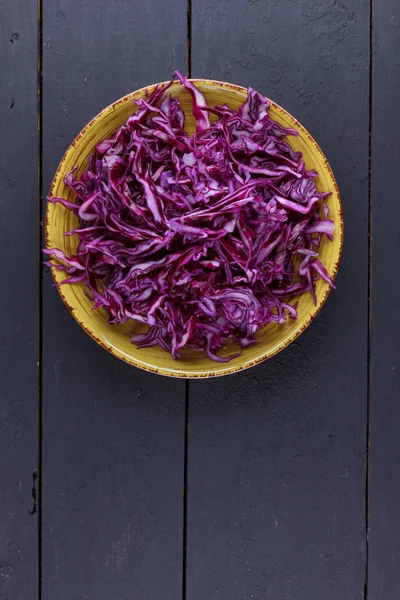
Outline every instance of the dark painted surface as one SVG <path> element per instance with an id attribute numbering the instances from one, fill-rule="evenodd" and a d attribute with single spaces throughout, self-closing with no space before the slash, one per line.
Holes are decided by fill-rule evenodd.
<path id="1" fill-rule="evenodd" d="M 233 600 L 355 600 L 363 598 L 366 557 L 365 504 L 368 336 L 367 241 L 368 219 L 369 55 L 369 3 L 362 0 L 265 0 L 192 0 L 192 74 L 255 86 L 295 114 L 319 141 L 334 169 L 342 195 L 346 222 L 344 255 L 336 287 L 315 323 L 286 352 L 246 373 L 219 380 L 191 382 L 188 432 L 186 597 L 191 600 L 218 598 Z M 182 597 L 185 383 L 149 375 L 116 360 L 91 341 L 67 313 L 46 272 L 43 285 L 43 471 L 42 598 L 65 600 L 168 600 Z M 31 490 L 40 499 L 36 475 L 38 468 L 38 260 L 37 7 L 31 0 L 0 1 L 0 241 L 1 261 L 0 432 L 0 600 L 34 600 L 38 599 L 37 508 Z M 399 543 L 399 351 L 394 272 L 398 250 L 397 165 L 399 119 L 396 106 L 400 80 L 400 8 L 395 0 L 375 2 L 373 35 L 372 206 L 373 214 L 369 495 L 368 586 L 365 599 L 396 599 L 400 588 Z M 43 191 L 45 195 L 62 153 L 79 129 L 105 105 L 137 87 L 167 78 L 172 68 L 186 68 L 186 1 L 147 2 L 43 0 Z"/>
<path id="2" fill-rule="evenodd" d="M 48 600 L 95 600 L 155 599 L 176 600 L 182 593 L 182 520 L 184 425 L 184 383 L 147 374 L 118 361 L 94 343 L 72 319 L 51 284 L 50 275 L 44 277 L 43 372 L 43 599 Z M 43 0 L 43 134 L 44 194 L 48 190 L 51 178 L 66 147 L 84 124 L 111 101 L 146 84 L 167 79 L 173 68 L 184 68 L 186 56 L 186 7 L 183 1 L 164 3 L 165 16 L 161 17 L 157 0 L 134 2 L 89 0 L 82 3 L 58 0 Z"/>
<path id="3" fill-rule="evenodd" d="M 32 489 L 38 468 L 38 228 L 37 172 L 38 162 L 37 125 L 37 4 L 30 0 L 17 0 L 11 4 L 4 0 L 0 2 L 0 62 L 1 66 L 0 85 L 0 307 L 0 373 L 1 377 L 0 392 L 0 600 L 37 599 L 37 510 L 32 495 Z"/>
<path id="4" fill-rule="evenodd" d="M 311 132 L 324 150 L 334 170 L 343 199 L 345 223 L 345 249 L 336 287 L 317 319 L 298 341 L 276 358 L 236 377 L 190 383 L 188 478 L 188 518 L 187 597 L 193 600 L 208 598 L 295 600 L 355 600 L 363 598 L 366 554 L 365 508 L 365 470 L 367 379 L 368 169 L 369 3 L 362 0 L 329 1 L 251 2 L 240 1 L 198 2 L 193 2 L 192 76 L 205 76 L 250 85 L 288 108 Z"/>
<path id="5" fill-rule="evenodd" d="M 395 0 L 375 2 L 374 15 L 373 58 L 372 183 L 372 283 L 371 356 L 370 473 L 369 564 L 369 598 L 383 600 L 398 598 L 400 593 L 400 346 L 399 338 L 400 326 L 397 271 L 400 256 L 399 247 L 400 216 L 399 197 L 399 171 L 400 149 L 399 142 L 400 120 L 398 109 L 398 101 L 400 93 L 400 4 Z"/>

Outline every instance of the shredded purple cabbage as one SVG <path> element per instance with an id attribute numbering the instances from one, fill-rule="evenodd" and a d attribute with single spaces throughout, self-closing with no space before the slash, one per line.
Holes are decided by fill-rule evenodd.
<path id="1" fill-rule="evenodd" d="M 140 347 L 160 346 L 177 358 L 182 347 L 205 351 L 212 360 L 224 362 L 241 353 L 247 346 L 256 342 L 255 333 L 270 322 L 283 323 L 298 316 L 296 298 L 305 292 L 311 293 L 316 303 L 315 282 L 320 278 L 334 285 L 318 255 L 322 235 L 332 239 L 335 223 L 328 219 L 327 194 L 317 192 L 315 181 L 318 172 L 306 170 L 301 153 L 293 151 L 285 138 L 298 132 L 283 127 L 268 115 L 269 101 L 250 87 L 245 103 L 235 112 L 227 106 L 208 107 L 203 94 L 177 70 L 175 75 L 192 96 L 196 133 L 190 137 L 184 130 L 184 114 L 178 99 L 165 94 L 175 78 L 164 87 L 157 87 L 147 99 L 135 100 L 138 109 L 114 135 L 98 144 L 79 180 L 70 171 L 64 182 L 76 195 L 76 203 L 50 196 L 49 202 L 59 203 L 78 216 L 80 227 L 64 235 L 78 235 L 79 241 L 76 256 L 66 256 L 56 247 L 43 251 L 53 259 L 47 264 L 67 273 L 63 283 L 79 283 L 85 286 L 95 308 L 105 307 L 111 323 L 125 323 L 130 319 L 149 325 L 146 333 L 133 336 L 132 341 Z M 239 343 L 239 353 L 223 358 L 217 353 L 229 338 Z M 210 125 L 210 114 L 218 119 Z"/>

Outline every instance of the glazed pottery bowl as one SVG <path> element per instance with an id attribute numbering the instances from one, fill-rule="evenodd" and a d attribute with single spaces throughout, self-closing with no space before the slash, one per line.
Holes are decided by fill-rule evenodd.
<path id="1" fill-rule="evenodd" d="M 175 360 L 165 351 L 158 347 L 139 349 L 129 341 L 133 333 L 139 331 L 140 326 L 131 321 L 122 326 L 109 324 L 106 312 L 102 309 L 92 310 L 92 305 L 81 284 L 59 286 L 58 290 L 68 309 L 76 320 L 91 337 L 115 356 L 137 367 L 163 375 L 188 378 L 206 377 L 230 374 L 245 369 L 271 357 L 286 347 L 300 335 L 311 322 L 321 308 L 329 293 L 330 287 L 324 280 L 318 280 L 316 284 L 316 305 L 308 292 L 299 297 L 297 321 L 289 320 L 282 325 L 271 323 L 257 333 L 257 343 L 246 348 L 242 355 L 226 363 L 214 363 L 202 352 L 183 349 L 181 359 Z M 271 102 L 270 116 L 285 127 L 298 129 L 299 137 L 290 136 L 290 145 L 296 151 L 301 151 L 307 168 L 317 170 L 319 174 L 316 184 L 320 191 L 332 192 L 327 201 L 335 227 L 333 243 L 324 236 L 320 251 L 320 257 L 332 279 L 336 276 L 341 254 L 343 239 L 343 217 L 338 189 L 331 169 L 319 146 L 303 126 L 297 120 L 275 103 Z M 111 136 L 128 118 L 137 109 L 132 100 L 144 97 L 154 89 L 153 85 L 134 92 L 122 98 L 103 110 L 79 133 L 66 152 L 58 168 L 51 186 L 50 195 L 74 201 L 74 193 L 64 185 L 64 176 L 77 165 L 77 177 L 87 168 L 89 156 L 98 142 Z M 63 237 L 65 232 L 78 226 L 77 217 L 60 204 L 47 203 L 45 227 L 47 248 L 58 247 L 68 255 L 75 254 L 78 240 L 76 236 Z M 225 104 L 236 110 L 247 98 L 247 89 L 232 84 L 210 80 L 193 80 L 211 106 Z M 177 82 L 170 89 L 171 95 L 179 97 L 186 116 L 186 127 L 189 134 L 194 132 L 194 119 L 192 113 L 192 102 L 190 94 Z M 236 348 L 234 342 L 228 342 L 221 351 L 221 355 L 230 355 Z M 65 277 L 64 273 L 52 268 L 53 279 L 58 283 Z"/>

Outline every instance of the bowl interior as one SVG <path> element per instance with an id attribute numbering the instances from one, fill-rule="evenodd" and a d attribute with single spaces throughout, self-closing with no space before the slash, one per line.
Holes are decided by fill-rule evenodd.
<path id="1" fill-rule="evenodd" d="M 157 347 L 141 349 L 130 343 L 131 334 L 144 328 L 131 322 L 121 326 L 108 324 L 106 312 L 102 309 L 92 311 L 90 300 L 85 296 L 83 285 L 65 285 L 58 288 L 65 303 L 75 318 L 94 339 L 116 356 L 141 368 L 166 375 L 181 377 L 203 377 L 227 374 L 249 367 L 280 351 L 298 336 L 307 326 L 325 301 L 330 289 L 328 284 L 319 279 L 316 286 L 317 305 L 314 304 L 310 294 L 304 294 L 299 298 L 298 321 L 289 320 L 283 325 L 269 324 L 257 334 L 258 343 L 247 348 L 241 357 L 234 358 L 228 363 L 214 363 L 201 352 L 184 350 L 179 361 L 174 360 L 167 352 Z M 336 224 L 333 243 L 324 238 L 320 251 L 320 258 L 333 278 L 336 274 L 341 253 L 343 234 L 343 224 L 340 200 L 336 182 L 325 157 L 312 137 L 291 115 L 272 102 L 269 114 L 283 126 L 296 128 L 301 134 L 288 140 L 295 151 L 302 151 L 306 167 L 316 169 L 319 174 L 317 185 L 319 190 L 332 192 L 327 202 L 330 209 L 330 216 Z M 133 99 L 143 97 L 155 88 L 149 86 L 126 96 L 104 110 L 91 121 L 77 137 L 68 149 L 60 164 L 53 181 L 50 194 L 73 201 L 75 195 L 64 185 L 63 178 L 73 167 L 78 166 L 78 176 L 87 166 L 88 157 L 98 142 L 114 133 L 136 109 Z M 63 237 L 65 232 L 78 226 L 78 219 L 61 205 L 48 203 L 46 215 L 46 243 L 48 248 L 55 247 L 61 248 L 67 255 L 75 254 L 77 245 L 77 236 Z M 226 83 L 206 80 L 195 80 L 196 84 L 205 96 L 209 105 L 226 104 L 236 110 L 244 101 L 247 95 L 246 89 Z M 191 109 L 192 105 L 190 94 L 176 83 L 170 89 L 171 95 L 179 97 L 186 116 L 186 129 L 190 134 L 195 130 Z M 227 344 L 220 354 L 224 355 L 231 354 L 236 347 L 233 342 Z M 62 272 L 52 269 L 54 279 L 58 283 L 65 277 Z"/>

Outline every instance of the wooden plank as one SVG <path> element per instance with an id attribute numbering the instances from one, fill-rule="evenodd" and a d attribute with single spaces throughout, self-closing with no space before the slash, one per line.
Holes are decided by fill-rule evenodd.
<path id="1" fill-rule="evenodd" d="M 400 589 L 400 519 L 399 508 L 400 486 L 400 447 L 399 443 L 400 413 L 399 393 L 400 385 L 400 345 L 398 333 L 400 329 L 397 292 L 399 287 L 396 276 L 399 237 L 398 170 L 397 161 L 400 157 L 398 135 L 400 120 L 397 107 L 400 90 L 400 4 L 395 0 L 374 3 L 373 28 L 372 145 L 372 283 L 370 425 L 369 582 L 368 597 L 372 599 L 388 600 L 397 597 Z"/>
<path id="2" fill-rule="evenodd" d="M 0 299 L 1 342 L 0 351 L 0 508 L 0 596 L 2 600 L 23 598 L 29 600 L 37 598 L 38 579 L 37 536 L 37 518 L 36 501 L 33 497 L 37 492 L 38 453 L 38 249 L 39 207 L 37 197 L 38 177 L 37 86 L 37 4 L 31 0 L 17 0 L 11 3 L 0 0 L 0 61 L 1 67 L 0 90 L 0 252 L 2 259 L 0 265 L 1 294 Z"/>
<path id="3" fill-rule="evenodd" d="M 46 274 L 44 283 L 43 398 L 43 599 L 111 600 L 161 598 L 174 600 L 181 595 L 184 420 L 184 383 L 151 375 L 120 362 L 94 343 L 74 322 L 51 285 L 50 275 Z M 152 0 L 138 2 L 85 0 L 82 4 L 60 0 L 44 0 L 44 71 L 43 75 L 44 95 L 44 191 L 48 190 L 52 176 L 65 149 L 82 126 L 102 108 L 119 97 L 144 85 L 168 79 L 173 68 L 185 68 L 186 38 L 186 4 L 183 0 L 163 2 L 166 18 L 161 19 L 159 2 Z"/>
<path id="4" fill-rule="evenodd" d="M 345 224 L 345 249 L 336 288 L 320 315 L 299 340 L 272 360 L 235 377 L 191 383 L 189 402 L 188 472 L 187 593 L 191 600 L 206 598 L 304 600 L 351 600 L 363 598 L 366 552 L 365 510 L 365 467 L 367 376 L 368 165 L 369 5 L 365 0 L 269 2 L 232 0 L 208 1 L 193 0 L 192 76 L 212 77 L 254 87 L 272 98 L 294 114 L 318 140 L 333 168 L 343 197 Z"/>

